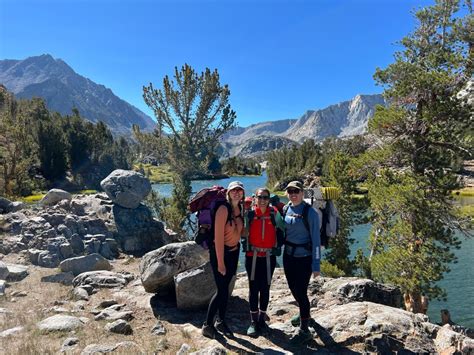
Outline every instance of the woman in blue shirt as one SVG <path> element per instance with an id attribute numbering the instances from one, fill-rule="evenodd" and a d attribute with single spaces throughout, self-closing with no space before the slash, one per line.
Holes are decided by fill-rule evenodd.
<path id="1" fill-rule="evenodd" d="M 300 328 L 298 332 L 290 341 L 296 345 L 302 344 L 312 339 L 312 335 L 308 328 L 310 317 L 310 305 L 307 293 L 309 283 L 311 276 L 316 277 L 320 275 L 320 223 L 318 214 L 313 208 L 303 201 L 304 194 L 303 185 L 300 181 L 292 181 L 287 185 L 286 190 L 287 195 L 290 202 L 285 207 L 284 217 L 286 234 L 286 238 L 283 259 L 283 263 L 285 274 L 288 284 L 293 296 L 298 303 L 299 309 Z"/>

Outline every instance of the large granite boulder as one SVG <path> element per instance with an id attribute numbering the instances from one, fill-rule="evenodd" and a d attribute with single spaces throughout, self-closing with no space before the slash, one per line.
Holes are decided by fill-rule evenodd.
<path id="1" fill-rule="evenodd" d="M 151 190 L 151 185 L 148 179 L 138 172 L 126 170 L 119 169 L 115 170 L 99 183 L 109 197 L 114 203 L 126 208 L 133 209 L 138 207 L 140 203 L 148 194 Z"/>
<path id="2" fill-rule="evenodd" d="M 124 253 L 140 256 L 150 251 L 161 247 L 173 241 L 171 236 L 165 230 L 163 223 L 153 218 L 151 211 L 147 206 L 141 205 L 134 209 L 125 208 L 118 205 L 113 205 L 113 215 L 117 232 L 116 238 L 120 245 Z"/>
<path id="3" fill-rule="evenodd" d="M 70 258 L 62 261 L 59 266 L 60 270 L 64 272 L 72 272 L 76 276 L 84 272 L 90 271 L 105 270 L 111 270 L 112 266 L 107 259 L 106 259 L 101 255 L 93 253 L 88 255 Z"/>
<path id="4" fill-rule="evenodd" d="M 337 345 L 341 347 L 350 346 L 362 342 L 366 351 L 381 353 L 392 353 L 400 351 L 410 351 L 414 353 L 453 353 L 457 351 L 464 353 L 474 350 L 474 341 L 458 333 L 451 332 L 429 322 L 428 317 L 422 314 L 416 314 L 396 308 L 370 302 L 352 302 L 347 304 L 339 305 L 311 313 L 316 322 L 315 331 L 324 343 Z"/>
<path id="5" fill-rule="evenodd" d="M 47 206 L 51 206 L 57 204 L 59 201 L 64 200 L 70 200 L 72 199 L 72 195 L 70 193 L 60 189 L 52 189 L 48 191 L 48 193 L 41 199 L 40 203 Z"/>
<path id="6" fill-rule="evenodd" d="M 397 287 L 374 282 L 373 280 L 356 278 L 354 277 L 344 277 L 340 278 L 319 278 L 310 284 L 310 291 L 320 293 L 330 293 L 343 299 L 347 302 L 362 301 L 368 301 L 383 304 L 388 306 L 400 308 L 402 304 L 402 298 L 401 291 Z"/>
<path id="7" fill-rule="evenodd" d="M 143 256 L 140 265 L 140 275 L 143 286 L 147 292 L 153 293 L 173 287 L 174 281 L 174 277 L 180 273 L 203 264 L 208 260 L 208 252 L 194 242 L 190 241 L 191 242 L 173 243 L 169 244 L 148 253 Z"/>
<path id="8" fill-rule="evenodd" d="M 215 293 L 216 289 L 214 278 L 210 262 L 208 262 L 203 265 L 178 274 L 174 278 L 177 306 L 178 309 L 195 309 L 206 308 L 209 304 L 210 300 Z M 236 277 L 235 276 L 229 287 L 229 295 L 231 295 L 235 284 Z"/>

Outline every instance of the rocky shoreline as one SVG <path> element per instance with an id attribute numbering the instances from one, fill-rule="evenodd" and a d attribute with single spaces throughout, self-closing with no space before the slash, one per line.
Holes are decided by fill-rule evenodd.
<path id="1" fill-rule="evenodd" d="M 410 313 L 401 309 L 401 294 L 397 288 L 358 278 L 319 278 L 312 280 L 309 288 L 314 338 L 305 348 L 291 348 L 288 339 L 297 329 L 288 321 L 298 310 L 290 293 L 282 270 L 277 268 L 273 280 L 269 310 L 271 333 L 266 337 L 251 338 L 245 335 L 249 320 L 247 276 L 243 273 L 237 275 L 229 305 L 229 322 L 235 332 L 235 338 L 229 339 L 222 337 L 212 340 L 203 337 L 200 332 L 206 306 L 213 292 L 213 281 L 208 262 L 207 252 L 192 242 L 176 242 L 176 235 L 166 230 L 161 222 L 153 218 L 150 210 L 140 203 L 149 191 L 149 182 L 140 174 L 117 170 L 102 183 L 105 193 L 86 196 L 72 196 L 63 191 L 50 191 L 40 204 L 30 207 L 0 200 L 0 270 L 0 339 L 5 353 L 53 353 L 62 352 L 74 354 L 112 353 L 170 353 L 183 354 L 266 353 L 270 354 L 299 353 L 411 353 L 468 354 L 474 352 L 474 342 L 470 329 L 448 325 L 442 326 L 431 323 L 426 315 Z"/>

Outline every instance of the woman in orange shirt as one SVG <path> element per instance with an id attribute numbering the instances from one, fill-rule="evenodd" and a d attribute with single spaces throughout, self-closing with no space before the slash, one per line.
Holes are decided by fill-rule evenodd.
<path id="1" fill-rule="evenodd" d="M 244 186 L 240 181 L 235 181 L 230 183 L 227 189 L 227 202 L 218 207 L 215 215 L 214 224 L 214 246 L 209 247 L 210 259 L 210 263 L 212 268 L 217 289 L 216 293 L 212 298 L 208 307 L 207 318 L 202 328 L 202 334 L 209 338 L 215 338 L 218 331 L 229 337 L 233 336 L 232 332 L 225 321 L 225 316 L 229 294 L 229 286 L 237 270 L 239 255 L 240 240 L 244 225 L 242 211 L 242 203 L 244 199 Z M 214 326 L 214 319 L 218 311 L 218 319 Z"/>

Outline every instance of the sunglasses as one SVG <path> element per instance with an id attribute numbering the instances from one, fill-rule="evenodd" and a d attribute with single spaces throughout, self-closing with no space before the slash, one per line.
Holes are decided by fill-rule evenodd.
<path id="1" fill-rule="evenodd" d="M 298 189 L 288 189 L 287 192 L 289 194 L 299 194 L 300 192 L 300 190 Z"/>
<path id="2" fill-rule="evenodd" d="M 231 192 L 243 192 L 244 190 L 240 188 L 235 188 L 231 190 L 229 191 Z"/>
<path id="3" fill-rule="evenodd" d="M 269 196 L 263 195 L 259 195 L 255 197 L 259 198 L 257 199 L 269 200 L 270 198 Z"/>

